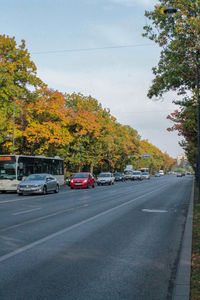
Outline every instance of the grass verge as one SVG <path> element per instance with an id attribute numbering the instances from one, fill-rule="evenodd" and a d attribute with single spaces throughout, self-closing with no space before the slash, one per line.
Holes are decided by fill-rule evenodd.
<path id="1" fill-rule="evenodd" d="M 192 251 L 191 272 L 191 279 L 190 296 L 190 300 L 200 300 L 200 205 L 197 201 L 198 193 L 196 185 L 194 188 L 194 207 L 193 226 L 193 230 L 192 247 Z"/>

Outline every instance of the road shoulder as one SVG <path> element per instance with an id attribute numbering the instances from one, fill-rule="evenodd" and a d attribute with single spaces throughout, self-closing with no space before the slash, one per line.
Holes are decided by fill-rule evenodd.
<path id="1" fill-rule="evenodd" d="M 180 257 L 175 281 L 173 291 L 172 299 L 175 300 L 189 300 L 190 296 L 190 288 L 191 268 L 191 264 L 192 242 L 192 233 L 193 219 L 193 215 L 194 187 L 194 183 L 193 181 L 193 186 L 192 188 L 189 207 L 183 238 Z"/>

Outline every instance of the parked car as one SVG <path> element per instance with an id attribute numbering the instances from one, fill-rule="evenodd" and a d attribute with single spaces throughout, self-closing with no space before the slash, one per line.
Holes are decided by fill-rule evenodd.
<path id="1" fill-rule="evenodd" d="M 176 175 L 177 177 L 181 177 L 185 176 L 185 173 L 177 173 Z"/>
<path id="2" fill-rule="evenodd" d="M 69 187 L 70 185 L 70 183 L 72 179 L 75 174 L 76 173 L 71 173 L 70 176 L 66 179 L 66 183 Z"/>
<path id="3" fill-rule="evenodd" d="M 93 175 L 91 173 L 87 172 L 82 172 L 74 174 L 73 178 L 71 179 L 70 184 L 71 189 L 76 188 L 84 188 L 95 187 L 95 179 Z"/>
<path id="4" fill-rule="evenodd" d="M 109 185 L 114 184 L 115 178 L 113 174 L 109 172 L 103 172 L 101 173 L 100 173 L 97 179 L 97 185 L 102 185 L 107 184 Z"/>
<path id="5" fill-rule="evenodd" d="M 134 180 L 142 180 L 143 179 L 142 176 L 142 172 L 140 171 L 133 171 L 133 175 L 131 179 Z"/>
<path id="6" fill-rule="evenodd" d="M 21 182 L 17 187 L 17 191 L 18 195 L 29 194 L 46 194 L 53 191 L 53 192 L 58 193 L 59 191 L 59 184 L 56 178 L 55 178 L 50 174 L 34 174 L 30 175 Z"/>
<path id="7" fill-rule="evenodd" d="M 125 179 L 124 178 L 124 174 L 119 172 L 115 173 L 114 172 L 115 181 L 124 181 Z"/>
<path id="8" fill-rule="evenodd" d="M 133 171 L 131 170 L 125 170 L 124 172 L 124 176 L 125 180 L 128 180 L 133 178 Z"/>
<path id="9" fill-rule="evenodd" d="M 155 172 L 155 177 L 161 177 L 161 175 L 158 171 L 156 174 Z"/>
<path id="10" fill-rule="evenodd" d="M 143 179 L 150 179 L 150 175 L 149 172 L 143 172 L 142 175 Z"/>

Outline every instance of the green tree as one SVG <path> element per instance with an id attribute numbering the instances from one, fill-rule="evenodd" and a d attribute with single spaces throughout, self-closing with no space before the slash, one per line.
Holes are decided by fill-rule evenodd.
<path id="1" fill-rule="evenodd" d="M 153 68 L 154 80 L 148 92 L 148 97 L 162 97 L 165 92 L 172 91 L 176 91 L 178 96 L 182 97 L 182 101 L 175 101 L 176 104 L 180 106 L 180 111 L 176 113 L 176 118 L 173 114 L 167 118 L 175 122 L 175 126 L 171 129 L 179 131 L 179 134 L 183 135 L 185 139 L 180 143 L 186 151 L 191 164 L 193 163 L 196 156 L 197 145 L 196 132 L 196 119 L 194 106 L 196 102 L 196 90 L 195 85 L 197 62 L 197 56 L 199 51 L 200 41 L 200 19 L 198 13 L 196 16 L 195 12 L 199 12 L 200 4 L 200 0 L 196 1 L 196 9 L 194 9 L 194 0 L 174 1 L 173 4 L 177 11 L 173 18 L 167 17 L 164 11 L 169 2 L 164 0 L 160 0 L 158 5 L 155 6 L 153 11 L 147 11 L 145 14 L 147 18 L 151 21 L 152 24 L 144 27 L 145 32 L 143 35 L 156 43 L 162 48 L 159 62 L 157 66 Z M 192 122 L 188 120 L 192 118 Z M 190 135 L 186 133 L 190 131 Z"/>
<path id="2" fill-rule="evenodd" d="M 30 55 L 26 48 L 24 39 L 18 47 L 14 37 L 10 38 L 10 37 L 4 35 L 0 35 L 0 117 L 0 137 L 1 151 L 6 151 L 11 152 L 10 148 L 3 147 L 6 141 L 6 137 L 10 132 L 10 138 L 12 133 L 12 119 L 13 115 L 14 99 L 16 102 L 16 116 L 18 116 L 20 110 L 20 106 L 23 104 L 24 100 L 31 101 L 32 96 L 36 89 L 44 85 L 40 79 L 36 75 L 36 67 L 32 60 L 31 62 Z"/>

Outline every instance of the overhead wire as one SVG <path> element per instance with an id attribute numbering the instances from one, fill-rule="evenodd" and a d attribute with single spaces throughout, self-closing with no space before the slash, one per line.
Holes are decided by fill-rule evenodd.
<path id="1" fill-rule="evenodd" d="M 72 49 L 56 50 L 48 50 L 44 51 L 32 52 L 32 54 L 50 54 L 59 53 L 76 52 L 81 52 L 92 51 L 103 50 L 116 49 L 140 47 L 149 46 L 156 46 L 152 44 L 136 44 L 134 45 L 127 45 L 109 46 L 102 47 L 84 48 L 76 48 Z"/>

